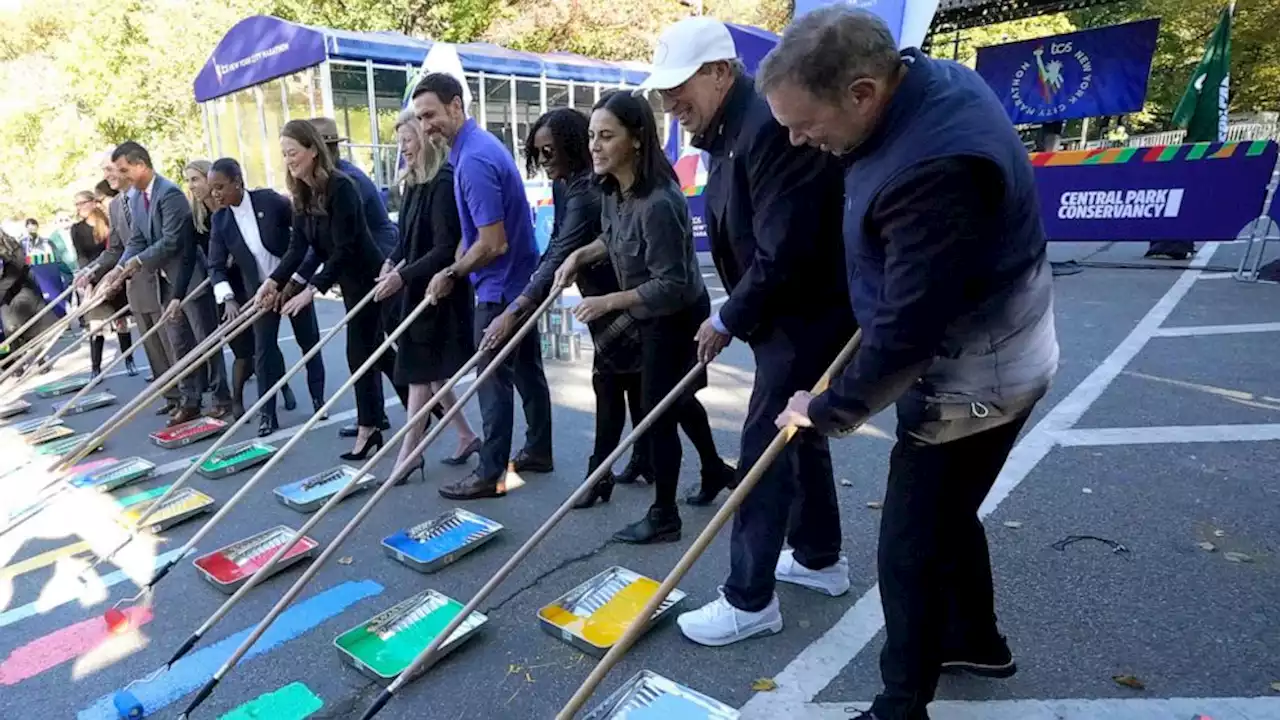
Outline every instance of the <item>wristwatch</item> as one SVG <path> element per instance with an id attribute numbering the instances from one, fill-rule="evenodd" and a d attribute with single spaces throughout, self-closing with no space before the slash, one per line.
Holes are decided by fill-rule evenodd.
<path id="1" fill-rule="evenodd" d="M 456 269 L 452 266 L 448 266 L 444 271 L 446 276 L 451 280 L 456 280 L 458 276 Z"/>

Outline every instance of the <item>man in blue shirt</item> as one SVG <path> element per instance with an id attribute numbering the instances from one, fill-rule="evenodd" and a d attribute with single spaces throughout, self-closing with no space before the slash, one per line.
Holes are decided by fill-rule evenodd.
<path id="1" fill-rule="evenodd" d="M 321 136 L 337 170 L 351 177 L 355 182 L 362 201 L 362 207 L 366 223 L 376 244 L 385 257 L 389 257 L 395 250 L 399 240 L 398 226 L 390 220 L 381 194 L 373 181 L 357 166 L 341 156 L 338 145 L 349 140 L 340 135 L 335 119 L 325 117 L 317 117 L 308 120 Z M 399 318 L 392 319 L 397 303 L 385 302 L 381 305 L 384 313 L 384 326 L 389 331 L 399 324 Z M 339 437 L 357 437 L 358 428 L 353 424 L 340 428 Z M 381 429 L 386 430 L 390 428 L 389 420 L 384 415 L 380 423 Z M 389 361 L 394 363 L 394 350 L 388 350 Z"/>
<path id="2" fill-rule="evenodd" d="M 445 73 L 431 73 L 421 80 L 413 92 L 413 110 L 428 132 L 447 141 L 451 148 L 449 161 L 455 168 L 454 192 L 462 228 L 462 257 L 431 279 L 426 295 L 439 298 L 451 293 L 456 277 L 469 273 L 476 295 L 474 333 L 477 347 L 488 325 L 521 295 L 539 259 L 523 182 L 513 158 L 502 142 L 465 115 L 460 81 Z M 514 472 L 552 472 L 551 402 L 542 364 L 539 334 L 530 332 L 492 377 L 478 389 L 485 435 L 478 469 L 469 477 L 438 490 L 447 499 L 468 499 L 503 496 L 513 431 L 513 385 L 523 398 L 527 429 L 526 446 L 510 462 Z"/>

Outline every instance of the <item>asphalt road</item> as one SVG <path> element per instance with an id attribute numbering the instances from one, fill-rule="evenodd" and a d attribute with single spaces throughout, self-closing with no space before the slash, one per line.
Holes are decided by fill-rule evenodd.
<path id="1" fill-rule="evenodd" d="M 1280 460 L 1280 389 L 1271 374 L 1276 354 L 1279 288 L 1175 271 L 1089 268 L 1057 279 L 1056 309 L 1063 361 L 1057 381 L 1032 422 L 1080 411 L 1033 463 L 987 519 L 998 588 L 998 611 L 1023 670 L 1008 682 L 944 681 L 939 697 L 959 701 L 1075 699 L 1263 698 L 1280 678 L 1280 582 L 1275 559 L 1280 547 L 1280 492 L 1273 469 Z M 179 548 L 200 526 L 195 520 L 134 543 L 127 554 L 76 581 L 95 551 L 109 550 L 121 538 L 108 497 L 71 492 L 0 539 L 0 718 L 106 718 L 112 693 L 153 670 L 225 599 L 186 560 L 159 585 L 149 612 L 140 611 L 132 631 L 108 637 L 99 617 L 110 604 L 133 593 L 155 555 Z M 395 488 L 309 586 L 277 632 L 225 679 L 195 717 L 221 717 L 259 696 L 299 682 L 324 705 L 310 717 L 357 717 L 378 687 L 342 661 L 333 643 L 339 634 L 427 587 L 465 602 L 583 479 L 593 432 L 589 355 L 574 363 L 546 362 L 554 397 L 555 473 L 529 476 L 506 497 L 461 505 L 507 527 L 496 541 L 434 574 L 420 574 L 384 555 L 380 539 L 459 505 L 440 498 L 435 488 L 469 472 L 437 462 L 455 448 L 451 430 L 427 454 L 427 479 Z M 886 471 L 894 418 L 886 412 L 853 438 L 832 444 L 854 589 L 843 598 L 824 598 L 790 586 L 779 589 L 787 629 L 777 636 L 714 650 L 687 643 L 671 622 L 654 627 L 611 674 L 605 692 L 646 667 L 759 717 L 847 717 L 878 689 L 877 655 L 882 636 L 874 622 L 876 510 Z M 538 627 L 537 610 L 598 572 L 619 565 L 660 580 L 715 510 L 684 509 L 685 541 L 653 548 L 612 544 L 611 532 L 640 516 L 651 500 L 648 487 L 619 487 L 609 505 L 571 513 L 482 608 L 489 619 L 480 632 L 398 695 L 379 718 L 549 718 L 568 700 L 595 660 Z M 198 547 L 199 555 L 281 523 L 297 528 L 306 518 L 275 501 L 271 489 L 337 465 L 350 443 L 335 436 L 353 405 L 349 395 L 338 402 L 332 420 L 311 432 Z M 241 632 L 253 626 L 302 572 L 294 567 L 249 593 L 178 668 L 149 686 L 154 717 L 175 717 Z M 747 348 L 736 342 L 711 369 L 711 387 L 702 392 L 722 455 L 734 460 L 753 368 Z M 140 456 L 176 470 L 112 494 L 118 498 L 173 482 L 180 462 L 208 445 L 166 451 L 147 441 L 159 420 L 146 413 L 108 440 L 104 457 Z M 712 599 L 727 567 L 727 537 L 720 537 L 680 586 L 690 608 Z M 4 478 L 0 505 L 6 512 L 27 504 L 40 477 L 20 474 Z M 350 497 L 311 534 L 324 546 L 369 496 Z M 254 473 L 250 470 L 218 481 L 196 477 L 190 485 L 223 502 Z M 341 336 L 324 350 L 331 392 L 347 376 Z M 0 428 L 0 464 L 22 463 L 28 450 L 12 431 Z M 1156 328 L 1218 326 L 1250 323 L 1248 332 L 1186 332 L 1147 340 Z M 104 383 L 123 402 L 145 389 L 142 377 L 117 376 Z M 76 431 L 92 430 L 119 406 L 66 418 Z M 1150 314 L 1179 282 L 1190 285 L 1153 328 Z M 280 446 L 310 414 L 300 411 L 281 414 Z M 1125 553 L 1093 540 L 1054 550 L 1055 541 L 1084 534 L 1124 544 Z M 1206 699 L 1205 714 L 1258 720 L 1280 716 L 1272 704 L 1253 714 L 1223 715 Z M 687 446 L 681 494 L 697 486 L 697 461 Z M 1133 260 L 1140 250 L 1112 247 L 1089 258 Z M 87 353 L 76 352 L 50 378 L 87 367 Z M 342 316 L 339 303 L 319 302 L 322 328 Z M 1188 443 L 1166 426 L 1213 426 Z M 1223 246 L 1211 265 L 1233 264 L 1240 246 Z M 1072 394 L 1090 375 L 1095 396 L 1082 405 Z M 758 678 L 777 678 L 778 690 L 757 694 L 750 686 Z M 1054 252 L 1084 258 L 1098 246 L 1067 246 Z M 51 402 L 26 395 L 36 407 L 22 419 L 47 414 Z M 1116 349 L 1132 348 L 1136 332 L 1144 342 L 1117 367 Z M 1139 677 L 1146 690 L 1119 686 L 1118 675 Z M 1092 428 L 1120 428 L 1120 438 L 1087 434 Z M 404 413 L 394 402 L 387 408 L 397 429 Z M 1116 372 L 1105 384 L 1095 382 L 1099 366 Z M 286 362 L 298 359 L 296 344 L 285 342 Z M 381 479 L 391 467 L 388 459 L 375 469 Z M 479 430 L 475 403 L 466 412 Z M 301 377 L 292 386 L 305 399 Z"/>

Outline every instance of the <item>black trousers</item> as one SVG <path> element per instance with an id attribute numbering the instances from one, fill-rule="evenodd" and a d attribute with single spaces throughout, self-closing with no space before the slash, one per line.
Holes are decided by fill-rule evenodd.
<path id="1" fill-rule="evenodd" d="M 255 374 L 260 398 L 283 376 L 286 369 L 284 359 L 278 343 L 278 335 L 281 315 L 268 311 L 257 320 L 253 329 Z M 304 353 L 313 348 L 319 341 L 320 336 L 317 315 L 313 304 L 289 319 L 299 346 Z M 314 399 L 324 399 L 325 371 L 322 354 L 318 353 L 306 363 L 307 383 L 310 397 Z M 260 409 L 263 415 L 274 417 L 276 413 L 276 398 L 273 394 Z"/>
<path id="2" fill-rule="evenodd" d="M 552 455 L 552 408 L 549 390 L 543 368 L 539 335 L 536 330 L 527 334 L 499 368 L 479 387 L 478 394 L 483 423 L 484 435 L 477 475 L 487 481 L 498 482 L 505 474 L 510 457 L 513 439 L 514 391 L 518 390 L 522 400 L 527 427 L 525 450 L 534 457 L 550 459 Z M 475 309 L 474 338 L 478 347 L 488 324 L 503 311 L 507 304 L 500 302 L 477 302 Z M 482 373 L 493 357 L 487 354 L 477 369 Z"/>
<path id="3" fill-rule="evenodd" d="M 395 351 L 388 348 L 368 371 L 354 382 L 354 391 L 357 409 L 357 425 L 364 427 L 377 427 L 385 416 L 384 401 L 381 375 L 385 375 L 391 382 L 403 405 L 408 406 L 407 386 L 394 384 Z M 346 351 L 349 369 L 353 374 L 367 360 L 385 339 L 380 306 L 371 303 L 354 316 L 346 327 L 347 342 Z M 368 291 L 351 292 L 344 286 L 342 296 L 348 313 Z"/>
<path id="4" fill-rule="evenodd" d="M 886 624 L 886 641 L 879 660 L 885 687 L 871 708 L 879 720 L 919 720 L 927 718 L 926 707 L 933 699 L 944 654 L 962 654 L 966 648 L 986 648 L 998 643 L 992 576 L 984 528 L 976 513 L 993 485 L 1031 411 L 1031 404 L 1002 417 L 941 419 L 927 405 L 905 399 L 898 404 L 898 440 L 893 447 L 880 527 L 877 561 L 880 593 Z"/>
<path id="5" fill-rule="evenodd" d="M 632 426 L 636 426 L 643 419 L 643 400 L 641 396 L 641 373 L 609 373 L 593 372 L 592 383 L 596 399 L 596 416 L 593 452 L 588 464 L 588 472 L 594 471 L 619 444 L 626 423 L 629 409 Z"/>
<path id="6" fill-rule="evenodd" d="M 220 320 L 211 289 L 206 289 L 190 300 L 168 324 L 164 331 L 168 333 L 176 362 L 185 356 L 219 327 Z M 231 403 L 230 388 L 222 352 L 213 354 L 202 367 L 186 375 L 178 384 L 184 407 L 199 409 L 202 404 L 202 395 L 206 388 L 212 392 L 215 405 L 228 407 Z"/>
<path id="7" fill-rule="evenodd" d="M 809 569 L 822 569 L 838 562 L 842 539 L 839 511 L 828 440 L 814 431 L 801 431 L 795 436 L 761 478 L 735 514 L 730 547 L 730 574 L 724 585 L 725 599 L 738 609 L 751 612 L 763 610 L 772 600 L 776 586 L 775 569 L 785 541 L 794 549 L 796 560 Z M 785 332 L 776 329 L 751 344 L 757 369 L 741 438 L 739 469 L 743 475 L 756 462 L 777 434 L 776 419 L 796 391 L 811 389 L 851 333 L 845 324 L 835 321 L 823 328 L 814 328 L 807 332 Z"/>
<path id="8" fill-rule="evenodd" d="M 669 394 L 696 363 L 695 335 L 699 326 L 710 314 L 709 298 L 704 294 L 696 303 L 674 314 L 640 321 L 642 345 L 641 354 L 641 395 L 646 416 Z M 655 488 L 654 508 L 676 510 L 676 498 L 682 458 L 682 446 L 677 432 L 681 416 L 687 412 L 705 411 L 693 392 L 706 386 L 705 371 L 702 378 L 694 383 L 668 411 L 661 414 L 642 438 L 637 448 L 648 459 Z M 698 404 L 697 410 L 686 411 L 685 404 Z"/>

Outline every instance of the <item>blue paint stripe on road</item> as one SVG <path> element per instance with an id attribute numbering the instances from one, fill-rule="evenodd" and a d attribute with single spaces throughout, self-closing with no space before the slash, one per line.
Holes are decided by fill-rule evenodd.
<path id="1" fill-rule="evenodd" d="M 281 614 L 276 621 L 250 649 L 241 662 L 266 653 L 287 642 L 300 636 L 341 613 L 359 601 L 380 594 L 384 588 L 373 580 L 346 582 L 295 605 Z M 142 703 L 149 716 L 202 686 L 252 632 L 250 627 L 181 659 L 169 670 L 152 681 L 135 684 L 130 690 Z M 102 697 L 78 714 L 78 720 L 118 720 L 113 701 L 115 692 Z"/>

